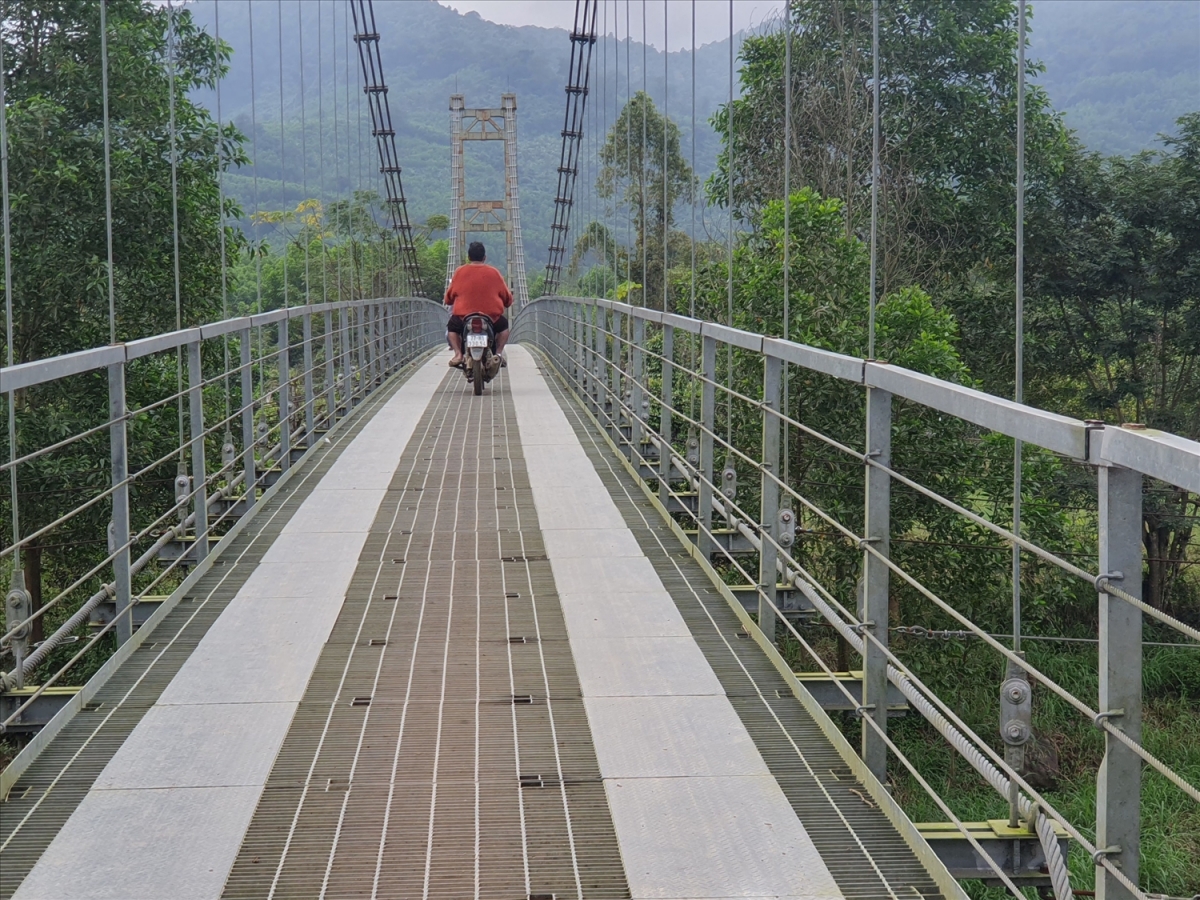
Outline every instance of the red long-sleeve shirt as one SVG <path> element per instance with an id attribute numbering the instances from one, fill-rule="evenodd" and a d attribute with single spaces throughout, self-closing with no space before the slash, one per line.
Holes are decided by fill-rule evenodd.
<path id="1" fill-rule="evenodd" d="M 492 266 L 482 263 L 467 263 L 455 271 L 445 295 L 444 304 L 452 306 L 452 315 L 464 316 L 474 313 L 486 314 L 495 322 L 513 302 L 513 297 L 500 272 Z"/>

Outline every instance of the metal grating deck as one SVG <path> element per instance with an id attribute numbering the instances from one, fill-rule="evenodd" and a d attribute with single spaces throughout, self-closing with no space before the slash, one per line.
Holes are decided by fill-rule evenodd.
<path id="1" fill-rule="evenodd" d="M 288 521 L 371 418 L 423 363 L 423 356 L 367 398 L 348 422 L 334 433 L 270 499 L 264 501 L 247 527 L 226 546 L 212 567 L 165 617 L 152 634 L 110 678 L 86 710 L 80 711 L 50 743 L 0 804 L 0 900 L 10 898 L 90 789 L 96 779 L 241 588 Z"/>
<path id="2" fill-rule="evenodd" d="M 847 900 L 897 900 L 901 898 L 942 898 L 941 891 L 906 843 L 872 802 L 827 739 L 753 640 L 737 637 L 744 630 L 737 617 L 697 563 L 681 549 L 676 538 L 584 410 L 539 355 L 539 367 L 645 556 L 650 559 L 772 774 L 777 781 Z"/>
<path id="3" fill-rule="evenodd" d="M 483 399 L 471 396 L 458 372 L 451 372 L 437 393 L 407 447 L 365 545 L 344 604 L 275 764 L 225 888 L 224 898 L 352 897 L 623 898 L 629 895 L 559 605 L 537 522 L 506 378 L 500 377 Z"/>

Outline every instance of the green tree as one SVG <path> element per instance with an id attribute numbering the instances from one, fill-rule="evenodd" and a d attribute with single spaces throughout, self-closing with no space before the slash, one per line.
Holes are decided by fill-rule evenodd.
<path id="1" fill-rule="evenodd" d="M 99 4 L 74 0 L 39 0 L 7 5 L 3 29 L 11 206 L 14 355 L 18 363 L 106 344 L 110 341 Z M 239 131 L 231 125 L 220 126 L 188 97 L 191 89 L 214 86 L 225 71 L 230 49 L 196 28 L 190 13 L 136 0 L 111 0 L 106 4 L 109 65 L 113 245 L 116 337 L 120 342 L 175 328 L 169 58 L 174 55 L 182 325 L 213 320 L 222 309 L 221 224 L 240 215 L 235 203 L 220 206 L 219 170 L 244 162 Z M 22 533 L 31 534 L 107 486 L 107 437 L 102 433 L 20 467 Z M 27 452 L 95 426 L 107 418 L 108 396 L 103 371 L 20 392 L 16 398 L 18 449 Z M 41 569 L 51 588 L 65 584 L 104 556 L 107 505 L 101 503 L 45 536 L 26 555 L 26 564 Z M 129 425 L 130 470 L 136 471 L 170 452 L 176 442 L 177 412 L 173 405 L 133 418 Z M 177 361 L 154 355 L 130 365 L 127 394 L 131 409 L 175 393 Z M 170 507 L 174 465 L 141 476 L 133 488 L 134 528 L 141 529 L 157 511 Z M 240 232 L 226 225 L 223 238 L 231 256 L 243 246 Z M 177 41 L 172 55 L 167 39 L 171 14 Z M 6 496 L 0 516 L 11 522 L 12 498 Z M 97 577 L 80 588 L 89 592 L 100 585 Z"/>
<path id="2" fill-rule="evenodd" d="M 629 210 L 636 228 L 636 246 L 625 251 L 627 272 L 618 274 L 631 275 L 646 286 L 644 296 L 649 303 L 663 294 L 663 236 L 671 231 L 674 220 L 673 207 L 677 201 L 690 201 L 697 186 L 695 175 L 680 149 L 680 132 L 676 123 L 659 112 L 649 96 L 640 90 L 627 103 L 607 135 L 600 152 L 601 169 L 596 184 L 598 196 L 621 203 Z M 616 253 L 610 249 L 602 254 Z"/>
<path id="3" fill-rule="evenodd" d="M 940 297 L 944 282 L 957 283 L 988 262 L 1010 257 L 1012 250 L 1016 107 L 1016 8 L 1012 0 L 959 3 L 952 0 L 886 0 L 881 5 L 880 40 L 881 159 L 880 206 L 881 289 L 885 293 L 905 284 L 921 284 Z M 795 0 L 790 4 L 792 36 L 791 184 L 842 199 L 846 235 L 869 233 L 872 130 L 872 3 L 868 0 Z M 711 202 L 726 205 L 730 150 L 734 161 L 734 205 L 741 218 L 754 222 L 766 202 L 783 195 L 785 38 L 782 30 L 748 38 L 742 47 L 741 98 L 734 101 L 732 129 L 724 106 L 711 118 L 725 145 L 708 188 Z M 1069 149 L 1066 133 L 1043 92 L 1031 84 L 1026 93 L 1026 113 L 1029 203 L 1035 206 Z M 1039 69 L 1029 62 L 1030 77 Z"/>
<path id="4" fill-rule="evenodd" d="M 1057 185 L 1058 201 L 1039 241 L 1032 247 L 1035 277 L 1030 294 L 1029 382 L 1033 402 L 1081 417 L 1140 424 L 1200 440 L 1200 112 L 1179 119 L 1179 136 L 1165 138 L 1165 150 L 1125 158 L 1082 155 L 1074 159 Z M 1159 484 L 1147 491 L 1143 534 L 1148 563 L 1145 582 L 1147 602 L 1179 612 L 1189 598 L 1180 580 L 1200 507 L 1200 497 Z"/>

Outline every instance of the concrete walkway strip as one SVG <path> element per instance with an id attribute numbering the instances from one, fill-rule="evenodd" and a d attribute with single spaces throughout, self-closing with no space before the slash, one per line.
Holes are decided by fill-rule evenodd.
<path id="1" fill-rule="evenodd" d="M 839 900 L 843 895 L 733 707 L 651 563 L 646 559 L 533 360 L 524 349 L 513 347 L 508 369 L 532 491 L 565 617 L 588 718 L 632 896 L 638 899 L 761 897 Z"/>
<path id="2" fill-rule="evenodd" d="M 116 754 L 15 894 L 16 900 L 116 898 L 128 900 L 214 900 L 219 897 L 269 773 L 322 648 L 334 624 L 367 536 L 400 458 L 445 372 L 444 357 L 429 361 L 375 414 L 284 528 L 256 570 Z"/>

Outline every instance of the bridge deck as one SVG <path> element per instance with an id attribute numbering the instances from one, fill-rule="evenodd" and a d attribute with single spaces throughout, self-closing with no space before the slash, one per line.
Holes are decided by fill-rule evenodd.
<path id="1" fill-rule="evenodd" d="M 580 410 L 519 346 L 488 397 L 474 398 L 439 356 L 384 392 L 328 439 L 266 505 L 97 697 L 97 707 L 77 715 L 21 779 L 2 811 L 0 896 L 24 898 L 409 897 L 884 898 L 941 896 L 927 872 L 853 781 L 841 760 L 695 562 L 686 554 Z"/>

